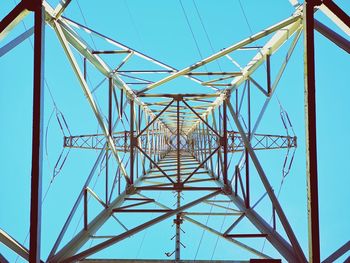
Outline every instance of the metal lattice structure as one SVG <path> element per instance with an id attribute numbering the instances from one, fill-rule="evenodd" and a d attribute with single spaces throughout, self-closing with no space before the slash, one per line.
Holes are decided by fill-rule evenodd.
<path id="1" fill-rule="evenodd" d="M 62 229 L 45 262 L 98 262 L 94 255 L 142 231 L 167 220 L 173 225 L 173 239 L 174 249 L 165 255 L 175 262 L 187 262 L 180 254 L 184 246 L 182 240 L 184 222 L 207 231 L 239 248 L 247 254 L 244 262 L 254 262 L 253 257 L 265 262 L 275 262 L 282 258 L 289 262 L 320 262 L 318 210 L 314 66 L 314 53 L 313 33 L 315 28 L 345 51 L 350 52 L 349 42 L 314 18 L 314 11 L 321 10 L 346 32 L 350 31 L 350 18 L 332 0 L 316 1 L 307 1 L 302 5 L 296 4 L 295 11 L 291 16 L 192 65 L 179 70 L 118 42 L 62 15 L 71 1 L 62 1 L 55 8 L 45 1 L 22 0 L 0 23 L 0 38 L 2 38 L 30 12 L 34 12 L 35 27 L 0 49 L 2 55 L 34 33 L 34 98 L 30 248 L 26 248 L 1 229 L 0 241 L 22 257 L 32 262 L 40 262 L 41 187 L 42 111 L 44 24 L 55 32 L 94 114 L 102 132 L 83 135 L 64 134 L 63 145 L 66 151 L 94 150 L 100 152 Z M 309 260 L 299 242 L 260 162 L 256 153 L 268 150 L 293 152 L 297 146 L 297 137 L 293 134 L 266 134 L 257 132 L 260 123 L 283 74 L 296 45 L 303 33 L 305 40 L 305 87 L 307 122 L 307 165 L 309 217 Z M 108 111 L 104 114 L 96 101 L 96 97 L 87 81 L 88 67 L 102 74 L 109 84 L 107 99 Z M 174 93 L 167 85 L 183 78 L 209 92 L 197 93 Z M 275 78 L 271 76 L 270 59 L 283 46 L 288 44 L 287 51 Z M 254 124 L 251 119 L 251 89 L 258 91 L 264 103 Z M 233 59 L 234 53 L 247 49 L 257 51 L 246 65 L 237 69 Z M 66 233 L 79 209 L 83 210 L 83 221 L 77 234 L 65 243 Z M 230 217 L 230 224 L 225 230 L 209 226 L 200 219 L 208 217 Z M 95 192 L 91 183 L 100 163 L 104 164 L 104 191 Z M 84 31 L 109 44 L 109 49 L 95 51 L 82 36 Z M 266 240 L 280 256 L 276 259 L 258 249 L 253 240 Z M 232 62 L 231 67 L 220 71 L 209 71 L 206 66 L 225 58 Z M 264 191 L 250 185 L 250 173 L 254 168 Z M 106 55 L 120 57 L 120 64 L 112 69 L 104 59 Z M 264 215 L 256 208 L 264 197 L 271 208 Z M 114 232 L 101 234 L 100 230 L 111 221 L 118 226 Z M 100 207 L 92 218 L 89 214 L 91 200 L 97 201 Z M 324 261 L 330 262 L 340 256 L 349 244 L 345 245 Z M 252 75 L 265 64 L 265 75 L 263 79 L 257 79 Z M 162 202 L 154 197 L 161 191 L 170 196 Z M 287 155 L 284 163 L 287 174 L 293 157 Z M 262 196 L 256 203 L 251 200 L 252 193 Z M 58 160 L 59 171 L 66 159 L 66 155 Z M 245 219 L 250 225 L 248 230 L 240 224 Z M 284 124 L 288 132 L 290 121 L 287 115 Z M 146 63 L 131 64 L 134 57 Z M 244 118 L 242 106 L 244 100 L 247 106 Z M 129 262 L 114 257 L 112 262 Z M 92 240 L 96 241 L 90 248 L 86 244 Z M 83 57 L 83 62 L 78 61 L 76 53 Z M 125 227 L 124 215 L 130 225 Z M 163 259 L 155 259 L 151 262 L 167 261 Z M 66 124 L 64 119 L 60 124 L 61 128 Z"/>

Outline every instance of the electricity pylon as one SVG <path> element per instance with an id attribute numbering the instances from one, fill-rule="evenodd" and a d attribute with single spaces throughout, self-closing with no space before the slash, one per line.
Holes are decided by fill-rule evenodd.
<path id="1" fill-rule="evenodd" d="M 319 257 L 316 154 L 315 150 L 314 93 L 313 31 L 314 27 L 345 50 L 350 49 L 341 37 L 313 18 L 314 7 L 322 4 L 324 12 L 344 27 L 349 28 L 349 20 L 332 1 L 307 1 L 304 5 L 297 5 L 295 11 L 291 16 L 188 67 L 179 70 L 135 50 L 72 20 L 61 15 L 71 1 L 63 1 L 55 8 L 45 1 L 21 1 L 1 23 L 0 32 L 2 37 L 30 11 L 35 12 L 35 90 L 36 108 L 33 119 L 34 125 L 33 141 L 37 140 L 33 152 L 31 239 L 29 252 L 2 230 L 0 240 L 21 256 L 36 263 L 40 258 L 40 175 L 40 136 L 41 114 L 40 103 L 42 79 L 42 28 L 45 23 L 54 30 L 100 126 L 102 134 L 68 135 L 63 138 L 65 148 L 93 149 L 100 152 L 60 233 L 47 259 L 48 262 L 93 262 L 94 255 L 148 228 L 170 219 L 174 228 L 174 249 L 164 254 L 177 262 L 184 262 L 181 252 L 185 245 L 182 241 L 184 223 L 190 223 L 213 234 L 246 252 L 246 262 L 255 257 L 272 263 L 272 257 L 260 251 L 252 240 L 266 239 L 282 258 L 290 262 L 307 262 L 304 252 L 298 241 L 256 152 L 265 150 L 292 149 L 297 146 L 296 135 L 288 133 L 291 123 L 287 115 L 283 119 L 288 135 L 278 135 L 257 133 L 259 125 L 304 28 L 306 43 L 306 87 L 308 123 L 307 145 L 310 217 L 310 261 L 319 262 Z M 96 98 L 87 82 L 87 66 L 92 66 L 108 80 L 107 118 L 96 102 Z M 166 85 L 184 77 L 194 85 L 208 88 L 209 92 L 164 92 Z M 284 45 L 289 45 L 285 58 L 282 63 L 274 80 L 271 74 L 270 58 Z M 83 211 L 83 221 L 77 234 L 70 240 L 62 244 L 67 230 L 81 207 Z M 251 89 L 259 92 L 265 101 L 253 124 L 251 116 Z M 229 217 L 231 221 L 226 229 L 209 226 L 195 217 Z M 110 43 L 111 49 L 94 50 L 83 37 L 82 31 Z M 91 182 L 100 163 L 104 164 L 104 190 L 96 193 Z M 264 190 L 260 199 L 252 201 L 251 195 L 257 190 L 251 184 L 250 177 L 253 166 Z M 233 58 L 236 52 L 249 49 L 257 53 L 244 66 L 240 66 Z M 224 71 L 208 71 L 206 66 L 221 59 L 227 59 L 232 62 L 232 68 Z M 119 56 L 119 64 L 112 69 L 101 55 Z M 271 207 L 269 211 L 258 212 L 256 208 L 266 196 Z M 255 79 L 254 72 L 264 64 L 266 69 L 265 80 Z M 128 64 L 135 57 L 148 62 L 137 68 Z M 161 191 L 173 196 L 162 202 L 153 197 Z M 89 216 L 93 199 L 101 206 L 93 217 Z M 110 235 L 100 230 L 113 223 L 119 227 L 109 229 Z M 72 48 L 84 58 L 81 64 L 77 59 Z M 248 230 L 240 224 L 243 220 L 251 223 Z M 96 243 L 88 248 L 87 243 L 92 240 Z M 287 173 L 292 160 L 287 160 Z M 118 257 L 113 262 L 123 262 Z M 242 101 L 247 109 L 242 109 Z M 211 80 L 202 80 L 209 76 Z"/>

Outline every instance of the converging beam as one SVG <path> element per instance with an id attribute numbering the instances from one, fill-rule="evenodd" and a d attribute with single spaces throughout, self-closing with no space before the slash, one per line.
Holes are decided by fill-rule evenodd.
<path id="1" fill-rule="evenodd" d="M 310 263 L 320 263 L 320 251 L 319 228 L 319 217 L 318 194 L 318 183 L 317 160 L 317 143 L 316 139 L 317 135 L 316 128 L 316 97 L 315 74 L 315 60 L 314 37 L 314 7 L 320 1 L 308 0 L 304 3 L 304 70 L 305 90 L 304 94 L 305 98 L 305 109 L 306 149 L 306 168 L 308 203 L 308 215 L 309 237 L 309 259 Z"/>
<path id="2" fill-rule="evenodd" d="M 31 178 L 31 191 L 30 214 L 30 231 L 29 254 L 29 259 L 30 263 L 36 263 L 40 262 L 41 244 L 41 220 L 42 198 L 42 161 L 43 139 L 42 135 L 43 131 L 43 117 L 44 105 L 43 101 L 44 97 L 44 33 L 45 28 L 44 17 L 45 15 L 41 0 L 35 0 L 34 21 L 34 65 L 33 98 L 33 116 L 32 123 L 33 121 L 32 136 L 32 155 Z"/>

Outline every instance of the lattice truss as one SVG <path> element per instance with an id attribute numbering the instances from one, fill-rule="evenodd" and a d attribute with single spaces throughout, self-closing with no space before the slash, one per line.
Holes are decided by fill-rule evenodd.
<path id="1" fill-rule="evenodd" d="M 48 256 L 47 262 L 86 262 L 94 258 L 128 258 L 127 252 L 112 252 L 124 241 L 130 246 L 137 242 L 138 234 L 149 229 L 162 232 L 165 238 L 153 239 L 152 249 L 159 251 L 160 258 L 186 259 L 186 250 L 196 250 L 192 236 L 192 228 L 202 229 L 232 245 L 235 252 L 232 257 L 238 260 L 283 258 L 290 262 L 307 262 L 305 255 L 270 183 L 274 175 L 267 174 L 257 155 L 262 156 L 266 150 L 280 151 L 286 157 L 281 165 L 283 172 L 278 180 L 287 175 L 291 166 L 297 142 L 289 117 L 282 108 L 281 113 L 285 134 L 275 134 L 271 131 L 258 131 L 262 119 L 302 33 L 303 25 L 303 5 L 296 5 L 295 11 L 291 16 L 196 63 L 180 70 L 155 59 L 62 15 L 71 1 L 62 1 L 55 9 L 44 0 L 45 23 L 55 32 L 98 123 L 100 132 L 82 135 L 70 133 L 77 127 L 70 123 L 70 130 L 62 114 L 58 114 L 59 125 L 64 132 L 63 145 L 64 150 L 56 164 L 54 177 L 60 172 L 69 152 L 94 151 L 99 154 L 93 163 L 83 163 L 93 167 L 88 175 L 82 175 L 86 180 L 74 205 Z M 284 53 L 275 74 L 271 74 L 271 60 L 283 45 Z M 11 247 L 24 258 L 28 258 L 28 251 L 20 245 Z M 97 86 L 90 85 L 88 79 L 98 75 L 101 80 Z M 67 234 L 78 223 L 78 230 L 72 239 Z M 252 118 L 251 97 L 260 103 L 254 107 L 255 114 Z M 177 86 L 188 85 L 187 92 L 177 92 Z M 328 29 L 317 21 L 316 26 L 326 34 Z M 91 37 L 98 42 L 98 49 L 89 44 Z M 22 41 L 32 32 L 25 32 L 17 42 Z M 238 63 L 235 57 L 244 57 L 246 61 Z M 260 249 L 264 239 L 266 243 L 265 252 Z M 209 243 L 205 245 L 212 248 L 216 242 Z M 94 182 L 98 179 L 103 182 L 96 186 Z M 264 74 L 254 74 L 259 68 Z M 21 19 L 29 12 L 21 12 Z M 324 7 L 326 15 L 331 11 Z M 211 70 L 217 68 L 218 62 L 221 70 Z"/>

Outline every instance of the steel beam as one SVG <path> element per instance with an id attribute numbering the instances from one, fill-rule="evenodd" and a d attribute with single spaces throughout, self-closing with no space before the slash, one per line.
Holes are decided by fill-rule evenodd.
<path id="1" fill-rule="evenodd" d="M 268 194 L 272 203 L 275 208 L 278 215 L 281 223 L 292 245 L 295 254 L 294 258 L 301 262 L 305 262 L 307 261 L 304 254 L 302 249 L 300 246 L 284 212 L 280 204 L 277 199 L 275 194 L 271 186 L 261 165 L 254 151 L 251 146 L 247 137 L 244 132 L 243 128 L 231 104 L 232 103 L 228 103 L 228 107 L 230 112 L 237 127 L 241 135 L 248 152 L 264 186 L 264 187 Z"/>
<path id="2" fill-rule="evenodd" d="M 85 182 L 75 203 L 74 204 L 72 209 L 68 216 L 68 217 L 65 223 L 62 228 L 62 229 L 49 254 L 48 259 L 52 257 L 55 253 L 59 245 L 62 240 L 65 233 L 81 201 L 84 195 L 85 190 L 88 186 L 98 167 L 103 158 L 104 152 L 105 151 L 101 150 Z M 120 118 L 118 118 L 114 124 L 113 130 L 116 127 L 120 120 Z M 102 148 L 103 149 L 107 148 L 107 143 L 106 142 Z M 123 106 L 122 108 L 126 108 L 127 102 L 125 102 Z"/>
<path id="3" fill-rule="evenodd" d="M 29 10 L 28 1 L 20 1 L 13 10 L 4 17 L 0 22 L 0 40 L 2 40 L 13 28 L 29 14 Z M 36 0 L 32 2 L 36 2 L 38 0 Z"/>
<path id="4" fill-rule="evenodd" d="M 314 22 L 314 28 L 320 33 L 326 37 L 339 47 L 345 51 L 350 54 L 350 41 L 343 37 L 339 34 L 332 30 L 322 23 L 315 19 Z"/>
<path id="5" fill-rule="evenodd" d="M 71 0 L 60 0 L 60 1 L 57 5 L 54 11 L 54 15 L 56 19 L 59 18 L 64 11 L 68 6 L 70 4 Z"/>
<path id="6" fill-rule="evenodd" d="M 315 61 L 314 38 L 314 7 L 318 1 L 312 0 L 307 0 L 304 4 L 304 77 L 305 83 L 304 85 L 305 107 L 306 153 L 306 168 L 308 203 L 309 249 L 309 263 L 320 263 L 320 250 L 319 227 L 318 187 L 317 156 L 317 151 L 316 112 L 316 97 L 315 74 Z"/>
<path id="7" fill-rule="evenodd" d="M 98 108 L 95 102 L 91 92 L 81 72 L 72 52 L 70 48 L 67 40 L 60 25 L 55 21 L 54 24 L 54 28 L 61 43 L 61 44 L 64 49 L 74 71 L 88 100 L 89 103 L 102 130 L 105 136 L 109 146 L 118 164 L 127 183 L 130 183 L 130 179 L 115 147 L 113 141 L 111 134 L 109 134 L 108 129 Z"/>
<path id="8" fill-rule="evenodd" d="M 43 129 L 44 95 L 44 34 L 45 30 L 44 15 L 45 15 L 41 0 L 36 0 L 34 4 L 35 5 L 34 16 L 34 59 L 33 104 L 33 112 L 32 147 L 31 183 L 30 219 L 30 231 L 29 254 L 29 259 L 30 263 L 36 263 L 40 262 L 41 244 L 41 219 L 42 197 L 42 158 L 43 140 L 42 133 Z"/>
<path id="9" fill-rule="evenodd" d="M 334 1 L 334 0 L 311 0 L 307 1 L 310 3 L 312 2 L 314 6 L 319 5 L 320 5 L 320 10 L 326 15 L 342 30 L 349 36 L 350 36 L 350 18 Z"/>
<path id="10" fill-rule="evenodd" d="M 29 252 L 27 248 L 26 248 L 16 240 L 3 230 L 0 227 L 0 243 L 4 244 L 6 246 L 20 256 L 26 260 L 29 261 Z M 0 261 L 1 263 L 1 259 Z"/>
<path id="11" fill-rule="evenodd" d="M 300 12 L 296 13 L 292 16 L 254 35 L 241 41 L 210 56 L 196 63 L 173 74 L 147 86 L 147 87 L 138 93 L 144 93 L 159 86 L 164 84 L 178 77 L 189 73 L 195 69 L 205 65 L 236 50 L 247 45 L 268 35 L 297 21 L 300 19 Z"/>
<path id="12" fill-rule="evenodd" d="M 10 51 L 25 40 L 29 37 L 34 33 L 34 27 L 32 27 L 27 30 L 11 41 L 2 47 L 0 49 L 0 57 L 4 56 L 4 55 Z"/>
<path id="13" fill-rule="evenodd" d="M 231 83 L 231 87 L 228 88 L 221 92 L 221 94 L 212 104 L 201 117 L 203 118 L 211 112 L 220 105 L 222 104 L 228 94 L 232 91 L 236 89 L 261 65 L 266 60 L 266 56 L 274 54 L 282 45 L 286 41 L 296 32 L 302 27 L 300 16 L 300 10 L 296 10 L 293 17 L 297 17 L 298 19 L 289 21 L 291 23 L 283 24 L 282 28 L 278 27 L 273 32 L 277 31 L 271 38 L 259 51 L 246 66 L 241 70 L 242 74 L 241 76 L 237 76 Z M 199 121 L 192 126 L 192 127 L 188 132 L 188 134 L 192 132 L 196 127 L 198 125 Z M 273 90 L 273 85 L 270 89 Z"/>
<path id="14" fill-rule="evenodd" d="M 82 230 L 69 242 L 59 251 L 55 254 L 48 258 L 48 262 L 60 262 L 64 259 L 73 255 L 89 240 L 90 236 L 94 234 L 110 217 L 112 213 L 113 209 L 117 208 L 123 203 L 125 198 L 129 196 L 126 191 L 122 192 L 117 198 L 110 203 L 109 207 L 100 212 L 89 224 L 88 222 L 87 230 Z M 136 184 L 141 180 L 139 180 L 134 183 Z"/>
<path id="15" fill-rule="evenodd" d="M 262 258 L 268 259 L 272 259 L 269 256 L 247 245 L 232 238 L 229 238 L 225 236 L 221 233 L 212 228 L 208 227 L 208 226 L 201 223 L 196 220 L 192 219 L 192 218 L 185 215 L 183 217 L 186 221 L 190 222 L 195 225 L 200 227 L 206 231 L 215 235 L 229 242 L 234 244 L 243 249 L 253 254 Z"/>
<path id="16" fill-rule="evenodd" d="M 334 262 L 342 256 L 349 251 L 350 251 L 350 241 L 348 241 L 324 260 L 323 259 L 322 263 L 330 263 Z"/>
<path id="17" fill-rule="evenodd" d="M 112 245 L 145 229 L 153 225 L 171 217 L 202 202 L 203 201 L 213 197 L 222 192 L 218 190 L 198 199 L 191 202 L 176 209 L 172 210 L 172 211 L 160 216 L 153 219 L 128 231 L 124 232 L 124 233 L 109 239 L 98 244 L 69 258 L 65 258 L 59 262 L 65 263 L 74 262 L 83 259 L 103 249 Z M 58 262 L 54 260 L 53 262 Z"/>

